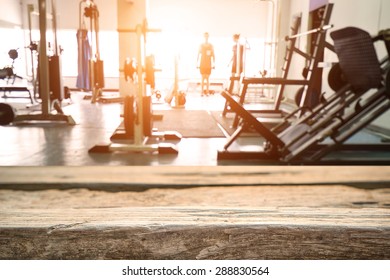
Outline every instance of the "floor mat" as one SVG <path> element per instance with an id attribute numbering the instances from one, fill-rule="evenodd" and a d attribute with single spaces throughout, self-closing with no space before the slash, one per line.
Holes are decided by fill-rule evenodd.
<path id="1" fill-rule="evenodd" d="M 225 137 L 222 131 L 219 127 L 217 122 L 209 112 L 204 110 L 195 110 L 176 109 L 172 110 L 167 110 L 153 111 L 154 115 L 162 115 L 163 119 L 160 121 L 153 121 L 153 127 L 158 129 L 158 131 L 176 131 L 180 133 L 183 137 L 190 138 L 206 138 Z"/>

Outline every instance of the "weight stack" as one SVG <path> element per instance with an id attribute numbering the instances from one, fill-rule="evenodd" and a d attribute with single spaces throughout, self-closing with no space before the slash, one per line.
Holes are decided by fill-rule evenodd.
<path id="1" fill-rule="evenodd" d="M 134 100 L 135 100 L 133 96 L 126 96 L 124 99 L 124 120 L 125 134 L 127 139 L 130 139 L 134 137 L 134 123 L 135 119 Z M 143 99 L 143 134 L 147 137 L 152 135 L 153 124 L 152 111 L 152 104 L 150 96 L 144 96 Z"/>
<path id="2" fill-rule="evenodd" d="M 64 97 L 62 86 L 62 83 L 60 58 L 58 55 L 48 56 L 49 68 L 49 79 L 50 93 L 51 91 L 50 98 L 52 100 L 57 100 L 61 101 L 65 98 Z"/>
<path id="3" fill-rule="evenodd" d="M 93 68 L 94 66 L 94 72 L 95 86 L 100 89 L 104 88 L 105 85 L 104 80 L 104 64 L 102 60 L 96 60 L 98 61 L 94 61 Z"/>
<path id="4" fill-rule="evenodd" d="M 153 124 L 153 120 L 152 115 L 153 117 L 152 107 L 152 103 L 151 96 L 144 96 L 143 99 L 143 128 L 144 136 L 148 136 L 147 137 L 152 135 Z"/>

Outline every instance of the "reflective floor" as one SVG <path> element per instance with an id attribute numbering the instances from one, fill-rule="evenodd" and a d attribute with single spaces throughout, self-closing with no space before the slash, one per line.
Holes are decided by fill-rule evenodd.
<path id="1" fill-rule="evenodd" d="M 91 103 L 90 100 L 84 98 L 86 94 L 81 92 L 73 92 L 71 101 L 67 100 L 63 102 L 63 110 L 66 115 L 70 115 L 75 121 L 76 125 L 55 122 L 41 123 L 25 123 L 17 125 L 0 126 L 0 166 L 19 166 L 80 165 L 217 165 L 217 151 L 222 148 L 227 139 L 224 138 L 184 138 L 174 143 L 179 151 L 178 155 L 172 154 L 160 154 L 155 152 L 135 153 L 89 153 L 88 150 L 98 144 L 110 143 L 110 138 L 122 120 L 123 105 L 119 103 Z M 223 110 L 224 102 L 223 98 L 218 94 L 202 97 L 197 93 L 188 94 L 185 110 Z M 17 99 L 10 98 L 4 99 L 0 98 L 0 102 L 8 102 L 18 109 L 16 114 L 24 114 L 26 111 L 25 107 L 30 105 L 28 99 Z M 171 106 L 161 100 L 156 99 L 153 103 L 153 110 L 173 110 Z M 38 105 L 37 111 L 41 110 Z M 29 109 L 30 114 L 33 109 Z"/>
<path id="2" fill-rule="evenodd" d="M 121 114 L 123 110 L 123 105 L 119 103 L 96 103 L 92 104 L 90 100 L 84 98 L 86 94 L 81 92 L 73 92 L 71 100 L 64 101 L 63 106 L 64 113 L 71 116 L 75 121 L 77 125 L 70 125 L 63 123 L 27 123 L 16 125 L 0 126 L 0 166 L 62 166 L 121 165 L 143 165 L 147 166 L 160 165 L 174 165 L 181 166 L 191 165 L 202 166 L 210 166 L 231 164 L 236 165 L 249 165 L 258 163 L 246 160 L 236 161 L 217 161 L 218 151 L 223 149 L 227 139 L 223 137 L 213 138 L 183 138 L 179 141 L 174 142 L 178 150 L 178 154 L 163 154 L 147 152 L 115 153 L 88 153 L 90 149 L 98 144 L 110 143 L 110 138 L 122 121 Z M 199 93 L 195 91 L 187 94 L 186 110 L 199 110 L 222 111 L 225 103 L 223 97 L 218 93 L 208 96 L 201 97 Z M 262 139 L 258 137 L 242 137 L 232 145 L 231 149 L 252 150 L 261 150 Z M 28 99 L 24 99 L 0 98 L 0 102 L 6 102 L 11 103 L 18 109 L 17 114 L 25 114 L 26 106 L 30 105 Z M 355 141 L 382 142 L 382 138 L 378 136 L 369 134 L 362 134 Z M 153 100 L 153 110 L 175 110 L 161 100 Z M 37 106 L 38 112 L 41 107 Z M 30 107 L 29 112 L 33 111 Z"/>

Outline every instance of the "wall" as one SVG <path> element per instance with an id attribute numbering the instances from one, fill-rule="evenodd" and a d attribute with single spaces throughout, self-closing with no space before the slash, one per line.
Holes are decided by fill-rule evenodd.
<path id="1" fill-rule="evenodd" d="M 0 33 L 2 38 L 0 46 L 0 68 L 11 65 L 12 61 L 7 53 L 11 49 L 17 49 L 21 47 L 23 49 L 23 45 L 21 46 L 19 44 L 23 39 L 23 32 L 21 28 L 22 23 L 21 14 L 21 6 L 20 1 L 16 0 L 0 0 Z M 14 66 L 23 68 L 23 65 L 20 60 L 16 59 Z"/>
<path id="2" fill-rule="evenodd" d="M 0 0 L 0 27 L 9 27 L 13 28 L 15 26 L 21 26 L 22 22 L 21 13 L 21 1 L 17 0 Z"/>
<path id="3" fill-rule="evenodd" d="M 264 2 L 249 0 L 200 0 L 194 1 L 172 0 L 150 0 L 150 22 L 164 29 L 173 30 L 180 30 L 185 33 L 202 34 L 207 30 L 211 35 L 222 37 L 226 36 L 229 37 L 235 33 L 240 33 L 246 37 L 251 37 L 256 36 L 265 38 L 267 29 L 265 28 L 268 17 L 267 13 L 268 11 L 269 2 Z"/>

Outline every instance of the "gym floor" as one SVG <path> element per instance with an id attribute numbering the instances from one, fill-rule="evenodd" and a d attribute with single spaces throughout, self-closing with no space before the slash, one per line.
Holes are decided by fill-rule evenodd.
<path id="1" fill-rule="evenodd" d="M 217 165 L 217 151 L 222 148 L 227 139 L 223 138 L 182 138 L 176 145 L 179 153 L 175 155 L 152 153 L 113 153 L 109 154 L 93 153 L 88 153 L 89 149 L 98 144 L 109 143 L 110 138 L 121 122 L 120 116 L 123 111 L 123 105 L 119 103 L 96 103 L 92 104 L 90 100 L 84 98 L 87 93 L 79 92 L 72 92 L 71 99 L 63 101 L 63 113 L 71 116 L 76 122 L 75 126 L 62 123 L 26 123 L 18 125 L 0 126 L 1 142 L 1 149 L 0 166 L 54 166 L 62 165 L 73 166 L 96 165 L 142 165 L 146 166 L 161 165 Z M 213 95 L 201 97 L 199 91 L 187 94 L 186 110 L 223 110 L 224 100 L 219 93 Z M 29 104 L 29 99 L 0 98 L 0 102 L 7 102 L 17 109 L 17 114 L 24 111 Z M 170 106 L 163 102 L 153 102 L 153 110 L 171 110 Z M 19 93 L 13 93 L 8 96 L 16 97 Z M 41 110 L 39 105 L 36 110 Z"/>
<path id="2" fill-rule="evenodd" d="M 75 126 L 62 123 L 30 123 L 19 125 L 0 126 L 0 137 L 1 149 L 0 166 L 82 166 L 105 165 L 155 166 L 162 165 L 196 166 L 235 165 L 246 165 L 257 164 L 252 161 L 217 161 L 217 151 L 222 149 L 227 139 L 223 137 L 215 138 L 183 138 L 175 144 L 179 152 L 177 155 L 152 153 L 89 153 L 88 150 L 98 144 L 109 143 L 111 137 L 121 122 L 121 114 L 123 110 L 123 105 L 119 103 L 96 103 L 92 104 L 90 100 L 84 98 L 86 94 L 82 92 L 72 92 L 72 99 L 63 101 L 63 110 L 66 115 L 70 115 L 76 122 Z M 187 101 L 185 105 L 185 110 L 197 110 L 222 111 L 225 103 L 223 98 L 218 91 L 213 95 L 201 97 L 199 89 L 187 93 Z M 256 150 L 260 148 L 261 138 L 257 137 L 245 137 L 233 144 L 231 148 Z M 29 104 L 29 99 L 0 98 L 0 102 L 8 102 L 23 112 Z M 173 109 L 167 104 L 161 101 L 153 103 L 153 110 L 184 110 L 182 109 Z M 374 142 L 380 142 L 384 140 L 379 136 L 368 134 L 358 136 L 365 141 Z M 13 94 L 9 96 L 17 97 L 18 93 Z M 39 105 L 36 110 L 41 110 Z"/>

